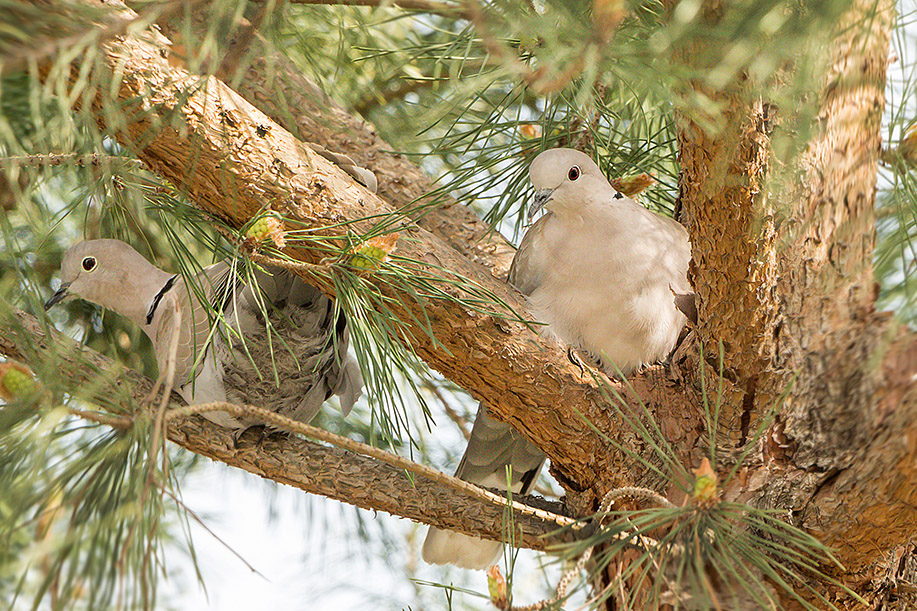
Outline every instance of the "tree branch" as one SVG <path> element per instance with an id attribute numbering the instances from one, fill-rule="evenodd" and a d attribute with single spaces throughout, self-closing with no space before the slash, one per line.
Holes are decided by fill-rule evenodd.
<path id="1" fill-rule="evenodd" d="M 167 417 L 167 434 L 169 439 L 191 451 L 278 482 L 366 509 L 379 510 L 420 522 L 500 541 L 504 536 L 507 505 L 505 498 L 462 481 L 448 482 L 452 477 L 368 446 L 362 451 L 373 453 L 377 460 L 338 447 L 330 447 L 295 436 L 271 436 L 257 443 L 235 442 L 232 433 L 199 417 Z M 15 317 L 0 321 L 0 353 L 26 362 L 52 358 L 60 367 L 60 376 L 72 381 L 75 392 L 90 393 L 80 398 L 90 401 L 112 394 L 111 384 L 129 392 L 134 400 L 125 407 L 132 418 L 141 415 L 139 407 L 154 385 L 149 379 L 56 332 L 49 337 L 36 318 L 21 311 L 14 311 Z M 555 531 L 573 521 L 543 510 L 557 511 L 558 505 L 533 497 L 516 496 L 513 504 L 513 524 L 519 531 L 517 545 L 541 550 L 573 539 L 575 531 L 567 530 L 559 536 Z M 120 427 L 129 420 L 110 417 L 110 421 L 96 420 L 102 424 Z M 101 385 L 94 371 L 117 372 L 103 377 L 108 383 Z M 320 430 L 320 437 L 332 435 Z M 527 497 L 533 505 L 522 504 Z M 388 463 L 377 459 L 383 454 Z"/>
<path id="2" fill-rule="evenodd" d="M 257 32 L 253 37 L 238 34 L 229 41 L 227 53 L 250 58 L 240 66 L 219 62 L 215 75 L 226 83 L 233 82 L 235 90 L 244 98 L 300 140 L 317 143 L 354 159 L 358 165 L 374 171 L 379 181 L 378 195 L 397 209 L 404 209 L 420 226 L 441 238 L 459 253 L 491 270 L 491 275 L 506 277 L 514 250 L 508 243 L 469 209 L 447 195 L 439 196 L 434 204 L 427 196 L 435 187 L 431 179 L 405 157 L 391 152 L 396 149 L 380 138 L 373 126 L 343 109 L 303 74 L 287 56 L 277 50 Z M 175 37 L 187 48 L 197 48 L 199 42 L 182 38 L 196 29 L 179 28 L 177 24 L 167 20 L 160 23 L 167 35 Z M 207 15 L 200 11 L 187 16 L 204 24 Z"/>
<path id="3" fill-rule="evenodd" d="M 439 14 L 450 18 L 470 20 L 466 8 L 458 4 L 433 0 L 289 0 L 294 4 L 328 5 L 378 7 L 393 7 L 407 10 Z M 265 0 L 257 0 L 261 3 Z"/>

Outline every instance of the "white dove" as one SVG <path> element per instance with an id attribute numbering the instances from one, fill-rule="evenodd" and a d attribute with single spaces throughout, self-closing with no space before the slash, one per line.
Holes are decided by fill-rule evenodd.
<path id="1" fill-rule="evenodd" d="M 533 319 L 548 325 L 541 331 L 583 354 L 611 377 L 625 376 L 641 367 L 664 359 L 673 351 L 693 305 L 693 292 L 687 278 L 691 247 L 685 228 L 675 221 L 650 211 L 614 189 L 591 158 L 579 151 L 559 148 L 540 153 L 529 167 L 530 180 L 536 191 L 529 219 L 543 208 L 547 213 L 529 228 L 511 264 L 508 280 L 525 295 Z M 491 418 L 482 403 L 456 476 L 480 485 L 507 489 L 507 468 L 511 468 L 511 484 L 514 494 L 529 493 L 546 458 L 539 449 L 508 425 Z M 502 544 L 430 527 L 421 553 L 427 562 L 482 569 L 494 563 L 499 556 Z"/>

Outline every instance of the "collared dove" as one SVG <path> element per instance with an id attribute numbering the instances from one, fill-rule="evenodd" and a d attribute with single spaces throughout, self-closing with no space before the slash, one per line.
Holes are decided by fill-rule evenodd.
<path id="1" fill-rule="evenodd" d="M 275 267 L 253 273 L 257 287 L 242 282 L 234 267 L 225 261 L 204 268 L 193 281 L 158 269 L 127 244 L 119 240 L 101 239 L 78 243 L 65 253 L 62 263 L 60 288 L 45 305 L 46 310 L 72 294 L 117 312 L 139 325 L 152 342 L 160 372 L 167 371 L 174 332 L 179 329 L 174 374 L 175 388 L 189 404 L 225 401 L 258 405 L 303 422 L 310 422 L 331 394 L 339 395 L 341 408 L 346 416 L 362 392 L 362 374 L 354 358 L 347 353 L 349 337 L 345 315 L 335 310 L 332 300 L 293 274 Z M 241 421 L 224 412 L 209 412 L 204 417 L 226 428 L 242 429 L 258 421 Z M 223 313 L 220 329 L 213 325 L 213 311 Z"/>
<path id="2" fill-rule="evenodd" d="M 691 252 L 687 232 L 679 223 L 650 211 L 614 189 L 590 157 L 572 149 L 552 149 L 539 154 L 530 166 L 530 179 L 536 191 L 529 218 L 544 208 L 547 213 L 528 229 L 513 260 L 507 280 L 527 296 L 527 304 L 534 320 L 548 324 L 541 333 L 575 349 L 611 377 L 627 375 L 640 367 L 665 359 L 674 349 L 687 318 L 683 312 L 693 307 L 693 292 L 686 277 Z M 494 420 L 482 403 L 456 476 L 476 484 L 506 489 L 508 467 L 514 494 L 529 493 L 546 458 L 540 450 L 508 425 Z M 427 562 L 479 569 L 487 568 L 498 559 L 502 544 L 431 527 L 421 553 Z"/>

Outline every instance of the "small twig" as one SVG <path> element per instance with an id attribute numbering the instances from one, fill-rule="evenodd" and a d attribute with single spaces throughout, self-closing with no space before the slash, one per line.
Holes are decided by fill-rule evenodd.
<path id="1" fill-rule="evenodd" d="M 632 486 L 613 489 L 606 493 L 600 506 L 599 513 L 607 513 L 610 509 L 611 505 L 618 499 L 624 497 L 629 497 L 638 500 L 650 501 L 667 508 L 676 508 L 677 506 L 660 494 L 648 488 L 636 487 Z"/>
<path id="2" fill-rule="evenodd" d="M 631 486 L 610 490 L 604 497 L 599 509 L 599 513 L 607 513 L 610 509 L 612 504 L 619 498 L 626 497 L 637 500 L 650 501 L 667 508 L 677 508 L 677 506 L 665 497 L 651 489 Z M 666 583 L 670 590 L 674 591 L 672 585 L 661 569 L 658 559 L 654 555 L 649 555 L 655 569 Z M 646 550 L 659 546 L 659 543 L 639 533 L 635 535 Z M 633 525 L 629 519 L 625 518 L 628 524 Z M 667 552 L 663 549 L 663 555 Z"/>
<path id="3" fill-rule="evenodd" d="M 526 606 L 512 606 L 508 611 L 539 611 L 555 604 L 566 598 L 568 588 L 573 581 L 584 569 L 591 557 L 595 546 L 587 549 L 579 558 L 574 566 L 563 574 L 557 584 L 554 595 L 550 598 Z M 609 511 L 616 499 L 623 497 L 640 498 L 653 501 L 665 507 L 673 508 L 677 507 L 666 498 L 652 490 L 638 487 L 623 487 L 608 491 L 603 498 L 598 511 L 600 522 Z M 639 534 L 636 535 L 645 549 L 649 549 L 659 546 L 659 542 Z M 633 536 L 623 533 L 619 535 L 629 538 Z"/>
<path id="4" fill-rule="evenodd" d="M 248 259 L 259 264 L 277 267 L 290 271 L 305 273 L 316 279 L 321 280 L 325 279 L 333 266 L 329 263 L 314 264 L 296 260 L 280 259 L 263 254 L 251 247 L 238 233 L 216 223 L 212 225 L 231 243 L 243 251 Z"/>
<path id="5" fill-rule="evenodd" d="M 530 515 L 545 521 L 556 523 L 560 526 L 579 526 L 575 519 L 532 507 L 516 501 L 510 501 L 504 497 L 424 465 L 374 447 L 286 417 L 272 411 L 252 405 L 239 405 L 222 402 L 214 402 L 177 408 L 169 411 L 165 416 L 166 422 L 175 418 L 212 411 L 224 411 L 237 417 L 250 417 L 261 421 L 270 426 L 331 444 L 356 453 L 373 458 L 452 488 L 466 494 L 500 506 L 508 506 L 524 515 Z"/>
<path id="6" fill-rule="evenodd" d="M 398 85 L 387 89 L 383 87 L 376 91 L 371 91 L 352 105 L 352 109 L 364 117 L 368 112 L 377 107 L 388 103 L 393 100 L 401 99 L 407 94 L 420 91 L 429 87 L 433 87 L 439 83 L 449 80 L 441 78 L 425 77 L 427 78 L 407 78 Z M 485 64 L 483 60 L 464 62 L 461 70 L 455 78 L 459 79 L 466 78 L 466 75 L 479 72 Z"/>
<path id="7" fill-rule="evenodd" d="M 67 409 L 70 414 L 80 418 L 121 430 L 125 430 L 129 428 L 133 425 L 133 419 L 129 417 L 114 415 L 68 407 Z"/>
<path id="8" fill-rule="evenodd" d="M 716 592 L 705 571 L 700 571 L 700 578 L 702 579 L 704 586 L 711 598 L 711 601 L 717 611 L 723 611 L 723 607 L 720 602 L 718 597 L 716 596 Z M 669 584 L 670 589 L 671 591 L 671 584 Z M 673 594 L 676 591 L 672 590 Z"/>
<path id="9" fill-rule="evenodd" d="M 469 12 L 461 5 L 454 3 L 431 0 L 290 0 L 294 4 L 329 5 L 380 7 L 393 7 L 408 10 L 437 14 L 447 17 L 459 19 L 470 20 Z"/>
<path id="10" fill-rule="evenodd" d="M 467 0 L 469 19 L 473 24 L 482 44 L 489 53 L 502 63 L 505 68 L 516 74 L 538 95 L 547 95 L 561 90 L 582 74 L 587 64 L 587 56 L 596 43 L 588 41 L 570 64 L 562 70 L 555 66 L 544 66 L 534 70 L 521 60 L 517 54 L 494 35 L 486 22 L 484 10 L 476 0 Z"/>
<path id="11" fill-rule="evenodd" d="M 305 272 L 315 277 L 320 278 L 333 267 L 329 264 L 313 264 L 300 261 L 296 261 L 276 258 L 253 251 L 248 251 L 246 254 L 249 259 L 260 264 L 269 265 L 295 272 Z"/>
<path id="12" fill-rule="evenodd" d="M 0 165 L 5 167 L 14 166 L 40 167 L 57 166 L 71 163 L 81 167 L 100 167 L 107 165 L 122 164 L 140 169 L 144 167 L 143 161 L 133 158 L 96 153 L 86 154 L 69 153 L 63 154 L 48 153 L 50 154 L 18 155 L 0 157 Z"/>
<path id="13" fill-rule="evenodd" d="M 398 86 L 387 89 L 372 90 L 359 100 L 353 104 L 352 109 L 356 112 L 365 117 L 370 110 L 383 105 L 394 99 L 400 99 L 409 93 L 413 93 L 425 88 L 433 86 L 441 81 L 441 79 L 431 78 L 413 78 L 403 80 Z"/>

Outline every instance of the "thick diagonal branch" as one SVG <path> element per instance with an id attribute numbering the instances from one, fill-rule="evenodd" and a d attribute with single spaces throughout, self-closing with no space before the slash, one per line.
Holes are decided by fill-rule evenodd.
<path id="1" fill-rule="evenodd" d="M 218 61 L 213 74 L 226 83 L 232 83 L 235 91 L 300 140 L 318 144 L 353 158 L 358 164 L 375 172 L 379 182 L 378 194 L 396 209 L 405 209 L 420 226 L 436 235 L 466 257 L 491 269 L 498 278 L 506 276 L 514 250 L 499 234 L 476 216 L 472 210 L 460 204 L 447 194 L 438 194 L 434 204 L 427 195 L 436 189 L 433 181 L 407 157 L 392 153 L 396 148 L 381 138 L 374 126 L 356 114 L 346 111 L 303 74 L 292 61 L 258 33 L 251 31 L 252 24 L 242 23 L 227 42 L 226 57 L 245 57 L 246 61 Z M 163 29 L 181 48 L 196 49 L 202 42 L 192 37 L 207 30 L 207 11 L 201 10 L 184 15 L 197 27 L 187 27 L 177 15 L 159 22 Z"/>
<path id="2" fill-rule="evenodd" d="M 456 490 L 435 477 L 426 477 L 350 451 L 317 443 L 298 437 L 270 437 L 256 443 L 235 443 L 231 432 L 199 417 L 170 419 L 167 433 L 170 440 L 194 452 L 278 482 L 367 509 L 379 510 L 425 523 L 502 541 L 507 516 L 505 503 Z M 123 405 L 128 415 L 140 416 L 139 406 L 152 388 L 150 380 L 59 334 L 47 335 L 38 320 L 19 310 L 12 318 L 0 323 L 0 353 L 29 363 L 36 359 L 50 359 L 60 366 L 60 375 L 71 381 L 76 394 L 92 393 L 81 398 L 88 401 L 113 391 L 109 384 L 99 384 L 101 378 L 129 392 L 134 400 Z M 516 540 L 519 546 L 541 549 L 571 540 L 572 530 L 560 535 L 551 534 L 565 524 L 539 515 L 545 513 L 533 508 L 513 511 L 512 521 L 519 533 Z M 97 375 L 92 372 L 118 372 L 112 375 Z"/>

